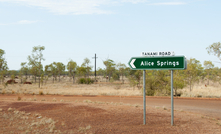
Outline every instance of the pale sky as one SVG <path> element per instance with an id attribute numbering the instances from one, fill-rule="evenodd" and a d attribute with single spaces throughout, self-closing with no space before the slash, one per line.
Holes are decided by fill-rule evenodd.
<path id="1" fill-rule="evenodd" d="M 141 56 L 141 52 L 175 51 L 175 55 L 183 55 L 189 58 L 195 58 L 202 63 L 206 60 L 212 60 L 216 67 L 221 67 L 221 63 L 216 63 L 220 60 L 212 55 L 207 55 L 206 47 L 221 40 L 220 34 L 221 28 L 220 21 L 221 23 L 221 1 L 219 0 L 0 0 L 0 48 L 6 52 L 5 56 L 10 70 L 19 70 L 21 62 L 28 62 L 27 58 L 32 52 L 33 46 L 45 46 L 43 53 L 45 60 L 42 64 L 47 65 L 53 62 L 63 62 L 66 66 L 70 59 L 74 60 L 80 66 L 85 58 L 90 58 L 92 67 L 94 64 L 94 54 L 97 53 L 97 67 L 104 68 L 102 61 L 108 58 L 112 59 L 117 63 L 121 62 L 127 65 L 131 57 Z"/>

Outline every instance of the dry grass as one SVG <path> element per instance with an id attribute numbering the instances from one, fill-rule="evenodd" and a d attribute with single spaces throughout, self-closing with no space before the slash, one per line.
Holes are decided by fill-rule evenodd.
<path id="1" fill-rule="evenodd" d="M 180 90 L 182 93 L 182 97 L 205 97 L 210 98 L 210 97 L 214 98 L 218 97 L 216 98 L 221 98 L 221 91 L 220 84 L 216 83 L 209 82 L 211 83 L 210 85 L 206 85 L 206 87 L 204 83 L 195 84 L 195 85 L 192 90 L 191 92 L 189 87 L 183 88 L 185 89 Z"/>
<path id="2" fill-rule="evenodd" d="M 8 134 L 9 132 L 9 130 L 16 130 L 16 132 L 10 131 L 10 133 L 22 133 L 20 132 L 29 133 L 45 133 L 54 132 L 55 124 L 56 122 L 50 118 L 40 116 L 36 116 L 30 113 L 26 113 L 23 111 L 19 111 L 15 109 L 9 107 L 7 111 L 3 111 L 3 109 L 0 113 L 0 117 L 2 121 L 7 122 L 7 123 L 3 125 L 7 125 L 8 126 L 3 126 L 3 129 L 0 130 L 1 134 L 3 131 L 5 134 L 6 130 Z M 43 128 L 41 127 L 44 126 Z"/>
<path id="3" fill-rule="evenodd" d="M 136 86 L 135 88 L 130 86 L 127 79 L 125 77 L 125 84 L 121 84 L 121 81 L 115 82 L 106 82 L 106 79 L 102 77 L 98 77 L 98 83 L 94 84 L 87 85 L 83 84 L 73 84 L 69 77 L 62 77 L 60 82 L 56 81 L 53 83 L 52 79 L 49 79 L 46 84 L 44 83 L 42 87 L 38 89 L 38 83 L 34 83 L 30 85 L 28 84 L 8 84 L 7 86 L 1 85 L 0 86 L 0 93 L 3 94 L 30 94 L 35 95 L 39 94 L 42 95 L 47 94 L 58 95 L 56 94 L 63 95 L 107 95 L 112 96 L 110 95 L 117 96 L 141 96 L 142 94 L 142 88 L 140 89 L 139 90 Z M 195 84 L 191 92 L 188 86 L 187 87 L 183 89 L 178 91 L 178 92 L 182 92 L 182 97 L 219 97 L 220 99 L 221 95 L 220 84 L 216 83 L 210 82 L 210 85 L 205 86 L 204 82 L 196 84 Z M 26 81 L 35 81 L 31 78 Z M 21 82 L 17 78 L 16 82 Z"/>
<path id="4" fill-rule="evenodd" d="M 38 88 L 38 83 L 34 83 L 30 85 L 28 84 L 20 84 L 8 85 L 8 86 L 4 88 L 3 85 L 0 85 L 0 88 L 4 89 L 2 93 L 6 94 L 4 93 L 11 94 L 13 90 L 14 95 L 15 94 L 38 94 L 42 95 L 45 94 L 49 94 L 58 95 L 56 94 L 63 95 L 110 95 L 129 96 L 137 96 L 142 95 L 142 91 L 135 88 L 129 86 L 129 84 L 121 84 L 121 82 L 107 82 L 101 81 L 97 82 L 99 83 L 86 85 L 87 84 L 73 84 L 68 78 L 66 79 L 62 79 L 61 82 L 55 81 L 55 83 L 51 82 L 53 81 L 48 81 L 46 85 L 45 84 L 40 88 Z"/>

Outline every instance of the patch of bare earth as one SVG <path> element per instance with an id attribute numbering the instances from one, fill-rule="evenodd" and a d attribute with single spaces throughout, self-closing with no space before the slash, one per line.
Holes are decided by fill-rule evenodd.
<path id="1" fill-rule="evenodd" d="M 120 134 L 135 134 L 142 133 L 140 134 L 151 133 L 188 133 L 186 134 L 194 133 L 192 134 L 201 133 L 213 133 L 217 134 L 221 133 L 221 126 L 219 121 L 205 117 L 199 114 L 190 113 L 183 111 L 175 111 L 174 126 L 171 126 L 171 113 L 169 109 L 163 108 L 159 108 L 147 107 L 146 120 L 147 124 L 143 126 L 143 111 L 142 106 L 136 106 L 128 104 L 116 103 L 109 103 L 93 102 L 89 101 L 79 102 L 31 102 L 9 101 L 0 101 L 0 133 L 68 133 L 107 134 Z"/>

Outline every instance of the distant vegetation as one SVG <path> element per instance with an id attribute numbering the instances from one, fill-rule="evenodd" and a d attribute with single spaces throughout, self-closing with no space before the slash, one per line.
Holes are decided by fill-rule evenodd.
<path id="1" fill-rule="evenodd" d="M 39 89 L 45 82 L 45 85 L 50 77 L 53 81 L 53 83 L 59 83 L 62 77 L 68 77 L 70 81 L 74 84 L 91 84 L 96 82 L 94 75 L 94 71 L 92 71 L 91 61 L 87 58 L 85 58 L 83 63 L 79 66 L 72 58 L 67 65 L 60 62 L 54 62 L 50 64 L 43 67 L 42 62 L 44 60 L 43 56 L 44 46 L 37 46 L 32 49 L 32 55 L 27 57 L 27 62 L 22 62 L 21 67 L 19 71 L 9 70 L 7 63 L 3 56 L 5 54 L 4 50 L 0 49 L 0 82 L 5 85 L 5 78 L 7 77 L 13 80 L 17 77 L 19 77 L 20 83 L 26 82 L 30 76 L 34 76 L 34 82 L 39 84 Z M 205 83 L 205 87 L 206 86 L 210 85 L 210 82 L 214 82 L 221 83 L 221 68 L 215 67 L 212 61 L 204 61 L 203 66 L 200 61 L 194 58 L 189 58 L 191 59 L 187 59 L 187 70 L 174 70 L 174 90 L 176 95 L 180 95 L 176 92 L 179 90 L 188 87 L 190 92 L 193 89 L 194 85 L 200 82 Z M 142 80 L 143 72 L 140 70 L 132 70 L 124 64 L 120 63 L 117 63 L 110 59 L 106 59 L 103 63 L 105 66 L 105 68 L 97 68 L 97 76 L 103 76 L 106 80 L 106 82 L 111 82 L 118 81 L 124 84 L 126 79 L 130 86 L 135 88 L 142 89 Z M 154 95 L 170 95 L 170 71 L 166 70 L 146 70 L 146 94 L 151 96 Z M 206 48 L 209 54 L 213 54 L 221 60 L 220 56 L 221 52 L 221 46 L 219 42 L 213 44 Z"/>

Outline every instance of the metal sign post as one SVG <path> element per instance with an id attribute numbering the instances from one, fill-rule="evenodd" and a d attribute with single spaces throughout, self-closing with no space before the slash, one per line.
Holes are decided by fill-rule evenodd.
<path id="1" fill-rule="evenodd" d="M 143 123 L 145 126 L 146 122 L 146 91 L 145 93 L 146 85 L 146 81 L 145 83 L 146 76 L 146 72 L 147 71 L 143 70 Z"/>
<path id="2" fill-rule="evenodd" d="M 173 70 L 171 70 L 171 126 L 173 126 L 174 122 L 174 107 L 173 94 Z"/>

